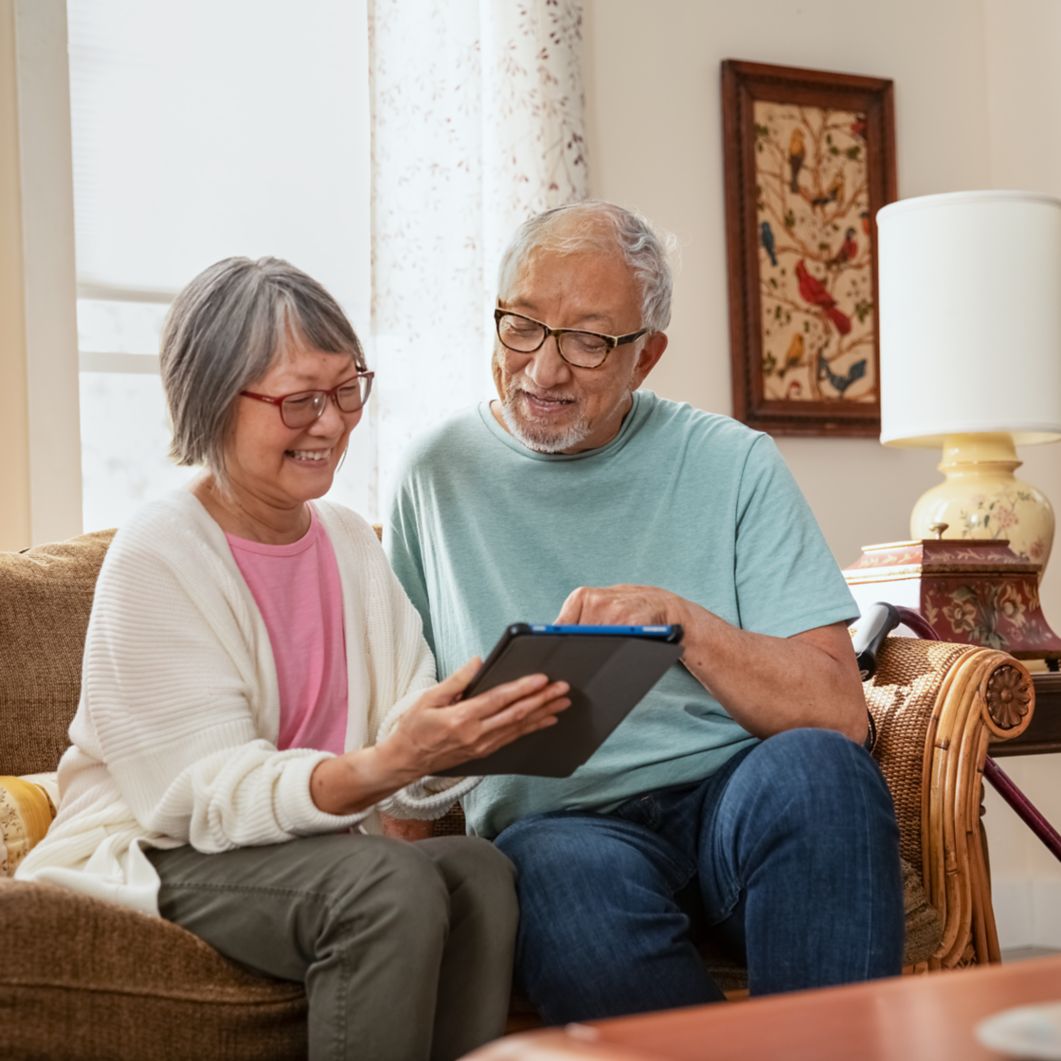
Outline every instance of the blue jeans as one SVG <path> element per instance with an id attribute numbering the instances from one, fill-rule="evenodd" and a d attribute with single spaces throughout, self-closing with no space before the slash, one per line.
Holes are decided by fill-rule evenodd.
<path id="1" fill-rule="evenodd" d="M 748 967 L 750 991 L 755 995 L 844 983 L 898 974 L 902 965 L 904 918 L 897 827 L 889 791 L 874 761 L 863 749 L 836 732 L 817 729 L 784 731 L 736 755 L 704 782 L 637 796 L 610 813 L 560 812 L 525 818 L 504 829 L 495 843 L 517 866 L 521 921 L 517 946 L 517 978 L 548 1024 L 705 1003 L 722 998 L 690 937 L 690 897 L 695 917 Z"/>

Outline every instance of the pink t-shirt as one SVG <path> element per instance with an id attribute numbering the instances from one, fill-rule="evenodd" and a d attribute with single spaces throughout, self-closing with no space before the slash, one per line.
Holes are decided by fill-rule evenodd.
<path id="1" fill-rule="evenodd" d="M 279 545 L 262 544 L 226 534 L 233 556 L 259 608 L 267 629 L 277 670 L 280 700 L 278 749 L 305 748 L 343 753 L 347 728 L 348 696 L 347 671 L 340 576 L 332 545 L 313 509 L 308 533 L 294 543 Z"/>

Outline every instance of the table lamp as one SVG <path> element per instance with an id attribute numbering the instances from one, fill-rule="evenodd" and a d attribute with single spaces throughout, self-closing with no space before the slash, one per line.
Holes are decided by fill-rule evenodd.
<path id="1" fill-rule="evenodd" d="M 1013 477 L 1019 463 L 1014 446 L 1061 440 L 1061 199 L 1020 191 L 970 191 L 909 198 L 887 205 L 877 213 L 882 424 L 881 443 L 891 446 L 942 446 L 944 480 L 920 496 L 911 515 L 911 538 L 1008 539 L 1014 553 L 1045 568 L 1053 540 L 1055 516 L 1043 492 Z"/>

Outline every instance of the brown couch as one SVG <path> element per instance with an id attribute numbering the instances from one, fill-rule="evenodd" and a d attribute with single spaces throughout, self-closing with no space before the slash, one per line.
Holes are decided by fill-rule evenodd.
<path id="1" fill-rule="evenodd" d="M 24 1058 L 295 1058 L 305 1055 L 305 1000 L 299 985 L 252 976 L 175 925 L 53 887 L 0 877 L 0 921 L 4 957 L 0 971 L 0 1056 Z M 918 972 L 999 959 L 981 824 L 981 776 L 988 740 L 1015 736 L 1029 724 L 1032 706 L 1031 682 L 1023 665 L 1001 652 L 960 645 L 892 638 L 883 650 L 877 677 L 867 687 L 867 698 L 878 727 L 877 755 L 896 802 L 907 874 L 907 971 Z M 67 742 L 67 727 L 77 703 L 83 642 L 96 576 L 111 534 L 102 532 L 16 554 L 0 553 L 0 775 L 22 775 L 53 770 Z M 704 956 L 716 975 L 731 988 L 738 988 L 742 971 L 707 949 Z M 4 803 L 0 785 L 0 826 L 12 825 L 18 809 Z M 451 817 L 440 829 L 460 829 L 459 818 Z"/>

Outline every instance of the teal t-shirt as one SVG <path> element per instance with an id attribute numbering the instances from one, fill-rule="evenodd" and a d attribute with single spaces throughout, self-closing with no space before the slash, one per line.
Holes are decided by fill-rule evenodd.
<path id="1" fill-rule="evenodd" d="M 428 434 L 409 451 L 384 538 L 397 576 L 419 611 L 441 675 L 448 674 L 476 654 L 484 657 L 510 622 L 553 622 L 568 594 L 577 587 L 633 583 L 661 587 L 696 602 L 737 627 L 781 637 L 857 616 L 856 606 L 813 517 L 770 437 L 731 420 L 639 390 L 617 436 L 604 447 L 572 455 L 545 455 L 529 450 L 497 424 L 487 403 Z M 733 754 L 754 740 L 680 664 L 675 665 L 584 765 L 568 778 L 488 777 L 463 800 L 470 831 L 491 838 L 519 817 L 560 809 L 607 810 L 636 794 L 700 780 L 712 774 Z"/>

